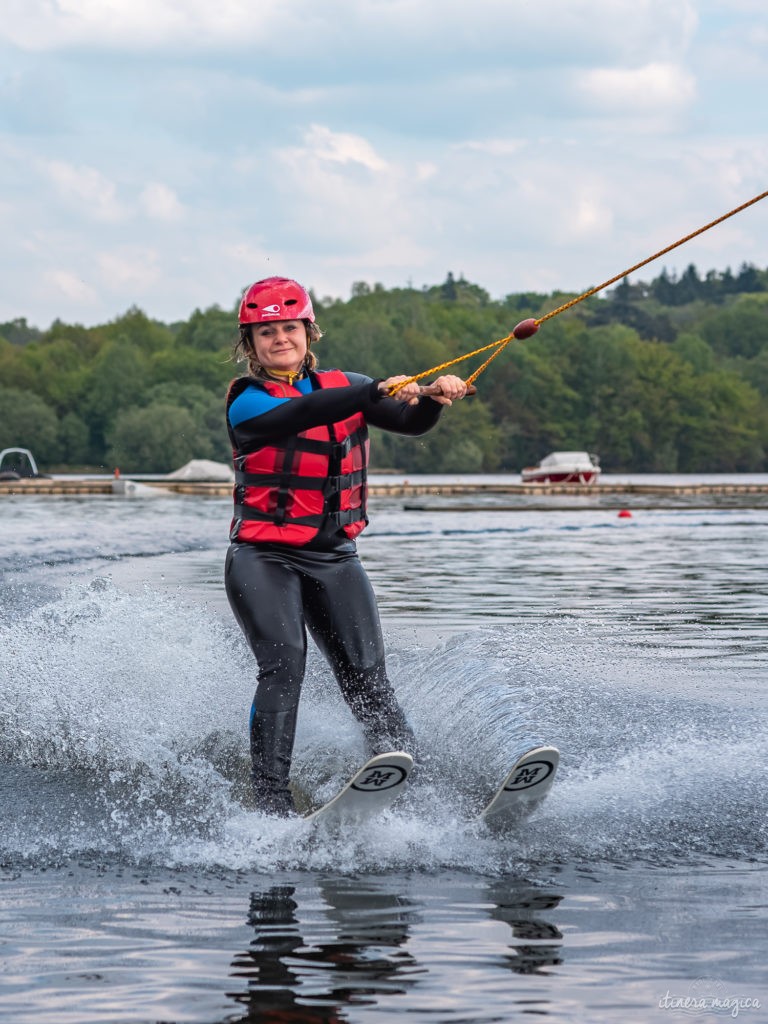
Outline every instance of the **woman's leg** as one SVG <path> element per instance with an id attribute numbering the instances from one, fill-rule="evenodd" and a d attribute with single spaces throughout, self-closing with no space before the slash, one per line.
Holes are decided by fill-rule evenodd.
<path id="1" fill-rule="evenodd" d="M 360 723 L 371 752 L 376 753 L 396 749 L 415 751 L 415 739 L 386 674 L 384 648 L 377 605 L 372 587 L 357 555 L 347 555 L 313 566 L 311 575 L 302 575 L 302 586 L 307 624 L 316 643 L 331 665 L 345 700 Z"/>
<path id="2" fill-rule="evenodd" d="M 295 570 L 281 560 L 279 555 L 247 544 L 233 544 L 228 551 L 225 569 L 226 592 L 234 614 L 256 658 L 259 668 L 258 683 L 250 713 L 250 746 L 254 792 L 258 808 L 268 812 L 286 815 L 293 812 L 293 801 L 288 785 L 300 693 L 306 664 L 306 644 L 300 579 Z"/>

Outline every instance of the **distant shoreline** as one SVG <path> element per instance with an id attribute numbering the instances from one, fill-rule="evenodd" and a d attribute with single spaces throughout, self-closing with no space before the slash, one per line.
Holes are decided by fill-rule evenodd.
<path id="1" fill-rule="evenodd" d="M 482 495 L 507 495 L 521 498 L 559 496 L 599 498 L 614 495 L 653 497 L 694 497 L 698 498 L 768 496 L 768 474 L 718 475 L 651 475 L 628 478 L 604 478 L 592 485 L 558 484 L 522 484 L 517 474 L 502 476 L 411 476 L 400 479 L 380 478 L 372 474 L 368 490 L 371 497 L 399 497 Z M 215 497 L 231 497 L 232 482 L 178 481 L 156 476 L 137 474 L 121 477 L 118 481 L 113 476 L 36 478 L 0 482 L 0 496 L 46 495 L 51 496 L 85 495 L 130 496 L 132 490 L 125 485 L 135 481 L 134 494 L 160 490 L 166 493 Z"/>

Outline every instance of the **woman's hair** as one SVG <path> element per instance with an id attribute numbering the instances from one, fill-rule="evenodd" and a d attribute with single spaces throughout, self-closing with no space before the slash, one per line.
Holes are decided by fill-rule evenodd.
<path id="1" fill-rule="evenodd" d="M 233 348 L 232 355 L 233 361 L 238 362 L 246 361 L 248 368 L 248 373 L 252 376 L 264 376 L 266 372 L 257 359 L 251 335 L 251 325 L 241 325 L 239 329 L 239 337 Z M 322 332 L 317 324 L 304 318 L 303 322 L 307 332 L 307 352 L 303 364 L 306 371 L 314 370 L 317 365 L 317 359 L 310 347 L 322 337 Z"/>

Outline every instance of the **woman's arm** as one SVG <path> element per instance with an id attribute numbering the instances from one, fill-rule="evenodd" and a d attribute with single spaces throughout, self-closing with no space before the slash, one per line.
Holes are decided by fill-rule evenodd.
<path id="1" fill-rule="evenodd" d="M 298 397 L 274 397 L 256 387 L 248 388 L 231 404 L 228 414 L 238 447 L 244 451 L 260 447 L 272 441 L 304 431 L 320 425 L 336 422 L 361 411 L 372 389 L 373 382 L 366 378 L 365 382 L 348 387 L 319 389 Z"/>
<path id="2" fill-rule="evenodd" d="M 420 398 L 415 406 L 397 398 L 389 398 L 378 389 L 373 399 L 362 411 L 368 424 L 388 431 L 405 435 L 417 436 L 425 433 L 435 425 L 440 416 L 442 409 L 440 405 L 429 398 Z M 371 380 L 363 375 L 347 373 L 349 380 Z"/>
<path id="3" fill-rule="evenodd" d="M 379 389 L 380 382 L 361 374 L 347 373 L 350 387 L 317 389 L 299 397 L 274 397 L 255 387 L 246 389 L 232 404 L 229 410 L 229 419 L 239 451 L 252 450 L 278 439 L 324 424 L 336 422 L 361 411 L 369 424 L 394 432 L 413 435 L 422 434 L 435 425 L 442 407 L 426 397 L 414 405 L 386 397 Z"/>

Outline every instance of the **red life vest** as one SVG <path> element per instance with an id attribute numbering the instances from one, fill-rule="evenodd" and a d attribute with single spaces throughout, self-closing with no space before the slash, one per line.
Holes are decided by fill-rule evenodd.
<path id="1" fill-rule="evenodd" d="M 329 519 L 350 538 L 356 537 L 366 526 L 366 486 L 369 444 L 366 421 L 360 412 L 336 423 L 314 427 L 248 453 L 233 450 L 235 474 L 234 509 L 230 540 L 303 546 L 310 542 Z M 227 408 L 247 386 L 256 386 L 276 397 L 302 397 L 302 392 L 286 383 L 246 377 L 233 381 L 227 397 Z M 312 373 L 312 378 L 321 388 L 349 386 L 349 379 L 339 369 Z"/>

